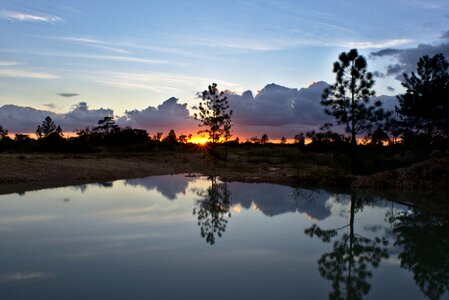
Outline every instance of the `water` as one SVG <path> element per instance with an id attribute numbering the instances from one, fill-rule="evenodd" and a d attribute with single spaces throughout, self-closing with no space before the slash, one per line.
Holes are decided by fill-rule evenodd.
<path id="1" fill-rule="evenodd" d="M 224 183 L 215 178 L 173 175 L 51 189 L 0 196 L 0 299 L 326 299 L 330 297 L 334 299 L 447 299 L 449 287 L 449 221 L 447 217 L 432 216 L 410 207 L 380 199 L 368 199 L 359 195 L 334 194 L 321 190 L 307 190 L 269 184 Z"/>

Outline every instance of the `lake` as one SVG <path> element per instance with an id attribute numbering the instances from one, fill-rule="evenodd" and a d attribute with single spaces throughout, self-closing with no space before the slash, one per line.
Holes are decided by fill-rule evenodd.
<path id="1" fill-rule="evenodd" d="M 0 196 L 0 299 L 309 299 L 448 299 L 449 281 L 449 218 L 426 213 L 410 206 L 372 197 L 329 192 L 325 190 L 298 189 L 274 184 L 225 183 L 216 178 L 193 175 L 171 175 L 41 190 Z"/>

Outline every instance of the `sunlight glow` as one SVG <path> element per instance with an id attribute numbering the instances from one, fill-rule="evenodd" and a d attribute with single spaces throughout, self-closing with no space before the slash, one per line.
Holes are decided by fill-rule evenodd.
<path id="1" fill-rule="evenodd" d="M 190 141 L 191 143 L 205 145 L 207 142 L 208 141 L 207 138 L 199 136 L 197 137 L 193 137 Z"/>

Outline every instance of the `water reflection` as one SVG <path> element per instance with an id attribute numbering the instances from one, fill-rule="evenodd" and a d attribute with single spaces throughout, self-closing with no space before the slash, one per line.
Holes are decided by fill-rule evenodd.
<path id="1" fill-rule="evenodd" d="M 363 200 L 357 198 L 351 194 L 349 223 L 338 228 L 322 230 L 317 224 L 313 224 L 310 228 L 305 229 L 305 233 L 311 237 L 316 236 L 326 243 L 334 240 L 332 251 L 322 254 L 318 261 L 319 271 L 322 277 L 332 282 L 332 290 L 328 297 L 331 299 L 363 299 L 363 296 L 368 294 L 371 286 L 368 280 L 372 275 L 372 271 L 368 267 L 377 268 L 382 260 L 388 258 L 388 254 L 387 250 L 388 240 L 383 237 L 376 237 L 372 239 L 356 234 L 354 227 L 355 214 L 363 208 Z M 338 238 L 339 232 L 347 230 Z"/>
<path id="2" fill-rule="evenodd" d="M 371 201 L 366 195 L 331 193 L 323 189 L 300 189 L 272 184 L 226 183 L 214 177 L 176 175 L 143 178 L 88 185 L 28 192 L 22 196 L 12 194 L 0 196 L 0 299 L 150 299 L 208 299 L 213 292 L 215 299 L 327 299 L 398 299 L 447 298 L 449 287 L 449 218 L 430 215 L 404 205 L 384 200 Z M 70 293 L 61 288 L 68 282 L 72 283 Z M 228 288 L 221 288 L 224 281 Z"/>
<path id="3" fill-rule="evenodd" d="M 189 182 L 195 178 L 191 176 L 176 176 L 156 176 L 144 178 L 138 178 L 125 180 L 126 184 L 135 187 L 139 186 L 143 187 L 148 190 L 152 190 L 155 189 L 163 195 L 169 200 L 176 200 L 178 196 L 182 194 L 185 195 Z"/>
<path id="4" fill-rule="evenodd" d="M 443 294 L 449 290 L 449 218 L 440 216 L 432 215 L 416 209 L 400 212 L 399 214 L 390 218 L 394 226 L 394 232 L 397 236 L 395 245 L 400 246 L 402 250 L 399 255 L 401 267 L 406 269 L 412 272 L 414 280 L 424 295 L 430 299 L 440 299 Z"/>
<path id="5" fill-rule="evenodd" d="M 197 215 L 198 225 L 201 231 L 201 236 L 211 245 L 215 244 L 216 237 L 222 237 L 222 235 L 225 231 L 228 222 L 227 218 L 231 218 L 230 210 L 231 206 L 230 198 L 231 194 L 228 188 L 228 184 L 224 182 L 220 182 L 216 176 L 212 176 L 207 179 L 210 180 L 210 186 L 205 190 L 201 190 L 197 191 L 197 194 L 200 198 L 196 200 L 197 206 L 193 210 L 193 215 Z"/>

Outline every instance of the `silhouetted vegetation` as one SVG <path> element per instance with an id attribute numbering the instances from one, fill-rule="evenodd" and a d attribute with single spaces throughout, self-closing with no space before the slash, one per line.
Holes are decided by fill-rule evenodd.
<path id="1" fill-rule="evenodd" d="M 449 76 L 448 69 L 449 65 L 443 54 L 438 54 L 432 57 L 426 55 L 420 58 L 417 64 L 417 70 L 409 75 L 405 74 L 402 84 L 406 89 L 406 93 L 398 95 L 399 105 L 396 109 L 398 116 L 404 142 L 425 145 L 432 143 L 438 143 L 449 138 Z"/>
<path id="2" fill-rule="evenodd" d="M 449 228 L 449 221 L 448 217 L 432 215 L 414 208 L 412 211 L 403 212 L 396 216 L 392 216 L 390 220 L 394 226 L 393 232 L 397 235 L 395 245 L 400 246 L 402 250 L 399 255 L 400 263 L 401 267 L 413 272 L 413 277 L 416 283 L 425 296 L 430 299 L 440 299 L 443 294 L 449 290 L 449 257 L 446 250 L 449 249 L 449 240 L 448 236 Z"/>
<path id="3" fill-rule="evenodd" d="M 199 112 L 194 114 L 195 119 L 202 123 L 198 125 L 203 128 L 197 133 L 202 134 L 207 134 L 209 143 L 210 143 L 209 152 L 215 157 L 227 159 L 227 150 L 224 155 L 217 154 L 216 146 L 221 140 L 225 143 L 228 142 L 231 137 L 232 122 L 231 119 L 233 112 L 230 108 L 226 97 L 223 91 L 219 91 L 215 82 L 214 84 L 208 86 L 208 90 L 202 91 L 199 95 L 202 100 L 199 104 L 198 108 Z"/>
<path id="4" fill-rule="evenodd" d="M 193 214 L 197 215 L 198 225 L 201 230 L 201 236 L 207 240 L 205 241 L 211 245 L 215 244 L 216 238 L 221 236 L 225 232 L 228 221 L 226 218 L 231 218 L 230 207 L 231 207 L 230 198 L 230 191 L 228 190 L 227 183 L 218 181 L 216 176 L 209 177 L 211 184 L 206 191 L 203 190 L 196 192 L 201 199 L 197 200 L 198 208 L 193 208 Z"/>
<path id="5" fill-rule="evenodd" d="M 366 60 L 363 56 L 359 55 L 356 49 L 353 49 L 348 52 L 341 53 L 338 61 L 334 63 L 333 71 L 336 75 L 336 82 L 324 91 L 321 103 L 325 108 L 324 112 L 329 115 L 335 117 L 335 123 L 327 123 L 323 127 L 327 129 L 334 125 L 343 125 L 350 138 L 353 159 L 355 158 L 355 152 L 357 141 L 357 135 L 364 133 L 370 133 L 372 129 L 377 123 L 385 119 L 385 113 L 381 107 L 382 103 L 378 100 L 371 104 L 371 98 L 375 93 L 372 89 L 374 82 L 373 74 L 367 71 L 367 64 Z M 355 161 L 353 160 L 353 172 L 355 167 Z"/>
<path id="6" fill-rule="evenodd" d="M 351 194 L 349 224 L 335 229 L 324 230 L 315 224 L 304 232 L 311 237 L 317 237 L 327 243 L 335 238 L 332 251 L 322 255 L 318 261 L 319 271 L 322 277 L 332 282 L 332 291 L 329 295 L 329 299 L 363 299 L 363 296 L 368 294 L 371 285 L 368 281 L 372 274 L 368 267 L 377 268 L 382 260 L 388 258 L 388 255 L 386 247 L 388 243 L 386 239 L 377 237 L 373 239 L 366 238 L 355 233 L 354 226 L 356 212 L 363 208 L 363 201 Z M 338 240 L 338 232 L 348 229 L 348 233 L 344 233 Z"/>

